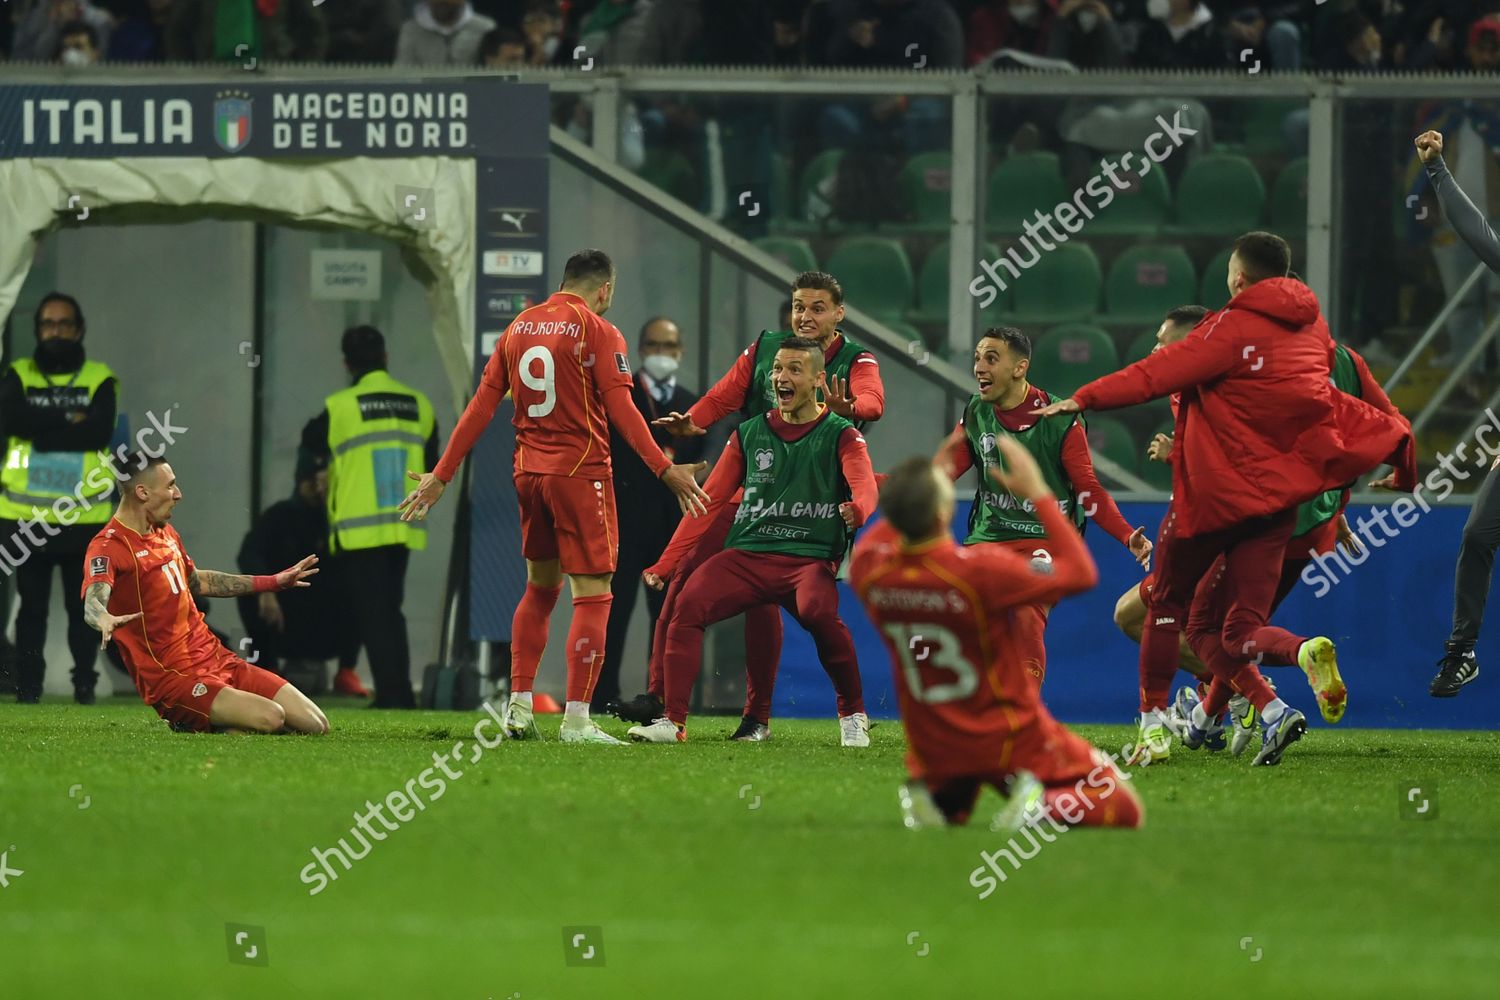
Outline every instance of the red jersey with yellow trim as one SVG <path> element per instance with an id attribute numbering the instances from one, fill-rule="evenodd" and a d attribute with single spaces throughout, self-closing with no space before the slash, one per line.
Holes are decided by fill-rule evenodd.
<path id="1" fill-rule="evenodd" d="M 559 291 L 544 302 L 521 312 L 506 330 L 487 365 L 483 378 L 510 392 L 514 403 L 513 423 L 516 430 L 514 471 L 593 478 L 611 477 L 608 421 L 602 400 L 605 392 L 617 385 L 629 388 L 632 383 L 625 340 L 617 327 L 588 309 L 581 296 Z"/>
<path id="2" fill-rule="evenodd" d="M 1059 727 L 1040 700 L 1038 680 L 1025 668 L 1011 616 L 1023 605 L 1054 602 L 1092 586 L 1098 574 L 1079 535 L 1062 516 L 1054 500 L 1036 504 L 1054 555 L 1050 563 L 1029 559 L 998 545 L 960 546 L 949 535 L 915 546 L 906 546 L 890 523 L 883 520 L 869 529 L 856 544 L 848 578 L 886 644 L 893 662 L 899 706 L 909 745 L 907 764 L 913 776 L 934 778 L 1001 771 L 1020 765 L 1015 759 L 1017 735 L 1024 729 Z"/>
<path id="3" fill-rule="evenodd" d="M 188 581 L 195 568 L 176 531 L 168 524 L 141 535 L 113 517 L 89 544 L 85 556 L 83 592 L 92 584 L 104 582 L 113 587 L 107 610 L 117 617 L 143 611 L 143 616 L 123 625 L 112 634 L 141 696 L 150 705 L 159 700 L 156 689 L 160 679 L 171 674 L 194 674 L 208 671 L 224 647 L 209 630 L 188 589 Z"/>

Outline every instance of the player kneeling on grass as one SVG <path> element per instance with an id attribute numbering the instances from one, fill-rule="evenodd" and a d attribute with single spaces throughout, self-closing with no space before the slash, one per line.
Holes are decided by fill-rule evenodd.
<path id="1" fill-rule="evenodd" d="M 1064 515 L 1028 449 L 1008 435 L 995 442 L 1009 473 L 992 465 L 988 475 L 1004 490 L 1033 504 L 1053 558 L 1048 564 L 996 545 L 958 546 L 949 533 L 956 503 L 950 480 L 926 459 L 909 459 L 894 469 L 879 493 L 884 520 L 870 529 L 855 547 L 849 579 L 891 653 L 908 752 L 909 783 L 902 787 L 901 802 L 907 827 L 966 823 L 983 785 L 992 785 L 1010 802 L 991 827 L 1016 829 L 1040 810 L 1071 825 L 1135 827 L 1142 823 L 1142 805 L 1111 762 L 1050 716 L 1039 695 L 1039 680 L 1025 666 L 1025 648 L 1013 625 L 1014 610 L 1080 593 L 1097 583 L 1097 570 L 1077 530 Z"/>
<path id="2" fill-rule="evenodd" d="M 743 422 L 732 435 L 704 488 L 711 499 L 707 516 L 681 522 L 664 556 L 643 574 L 648 585 L 661 590 L 676 568 L 675 562 L 713 522 L 717 509 L 742 486 L 745 490 L 723 549 L 704 561 L 683 587 L 666 629 L 664 669 L 665 717 L 629 730 L 629 737 L 645 743 L 683 742 L 690 695 L 699 674 L 705 627 L 765 604 L 781 605 L 812 635 L 821 662 L 836 690 L 842 746 L 870 745 L 855 648 L 850 633 L 838 614 L 837 569 L 852 534 L 874 511 L 877 497 L 874 477 L 864 439 L 851 423 L 818 402 L 817 392 L 825 387 L 823 350 L 816 341 L 792 337 L 782 343 L 773 360 L 771 381 L 778 408 Z"/>
<path id="3" fill-rule="evenodd" d="M 102 633 L 101 647 L 115 638 L 142 699 L 177 731 L 229 731 L 327 733 L 329 725 L 320 708 L 284 679 L 239 658 L 210 632 L 194 597 L 230 597 L 309 586 L 306 578 L 318 572 L 314 555 L 273 576 L 248 576 L 197 569 L 183 549 L 179 534 L 167 523 L 182 495 L 170 465 L 161 457 L 138 453 L 127 457 L 117 471 L 123 498 L 109 523 L 92 539 L 85 556 L 85 622 Z"/>

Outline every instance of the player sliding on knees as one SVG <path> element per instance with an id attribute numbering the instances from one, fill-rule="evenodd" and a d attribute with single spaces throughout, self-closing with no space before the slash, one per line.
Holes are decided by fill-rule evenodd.
<path id="1" fill-rule="evenodd" d="M 1296 506 L 1387 461 L 1403 473 L 1413 444 L 1409 426 L 1369 405 L 1334 390 L 1330 382 L 1333 346 L 1311 289 L 1288 277 L 1291 250 L 1279 236 L 1255 231 L 1237 239 L 1228 266 L 1229 303 L 1183 339 L 1038 411 L 1040 415 L 1122 407 L 1182 392 L 1175 432 L 1183 450 L 1173 465 L 1173 505 L 1162 528 L 1148 623 L 1142 645 L 1143 685 L 1148 660 L 1174 662 L 1193 596 L 1200 581 L 1222 554 L 1226 608 L 1218 645 L 1195 649 L 1214 675 L 1253 703 L 1266 726 L 1254 765 L 1277 765 L 1287 747 L 1305 733 L 1305 717 L 1274 695 L 1252 662 L 1271 636 L 1266 626 L 1286 546 L 1296 527 Z M 1185 743 L 1197 743 L 1212 727 L 1199 705 Z M 1165 710 L 1171 675 L 1167 672 L 1167 685 L 1153 711 Z M 1399 488 L 1413 487 L 1398 474 Z"/>
<path id="2" fill-rule="evenodd" d="M 512 739 L 536 739 L 532 687 L 548 638 L 550 617 L 566 574 L 572 594 L 573 616 L 567 639 L 567 693 L 560 738 L 563 742 L 623 745 L 589 719 L 589 706 L 603 657 L 619 534 L 612 484 L 608 422 L 675 495 L 684 513 L 695 517 L 705 509 L 708 498 L 693 476 L 707 465 L 675 465 L 662 453 L 630 395 L 632 383 L 624 338 L 603 316 L 611 304 L 617 275 L 611 259 L 601 250 L 580 250 L 568 259 L 560 289 L 544 302 L 520 312 L 501 336 L 435 470 L 422 475 L 408 473 L 419 485 L 401 502 L 403 520 L 425 517 L 493 417 L 498 404 L 509 392 L 514 401 L 514 480 L 521 513 L 522 552 L 527 566 L 527 587 L 513 618 L 511 690 L 503 728 Z"/>
<path id="3" fill-rule="evenodd" d="M 972 467 L 981 470 L 964 545 L 996 544 L 1027 558 L 1047 562 L 1054 558 L 1032 505 L 993 483 L 987 472 L 1000 463 L 999 441 L 1009 437 L 1021 443 L 1036 461 L 1061 510 L 1081 532 L 1090 516 L 1146 566 L 1153 546 L 1141 528 L 1132 529 L 1094 473 L 1083 421 L 1071 415 L 1037 418 L 1034 411 L 1052 401 L 1050 394 L 1029 383 L 1031 340 L 1014 327 L 997 327 L 987 330 L 974 349 L 973 371 L 980 391 L 971 397 L 958 424 L 939 452 L 935 463 L 956 480 Z M 1014 637 L 1027 668 L 1040 683 L 1046 672 L 1045 629 L 1051 605 L 1042 602 L 1014 608 Z"/>
<path id="4" fill-rule="evenodd" d="M 870 528 L 855 546 L 850 581 L 889 649 L 908 746 L 908 780 L 899 798 L 907 828 L 966 823 L 984 784 L 992 786 L 1010 801 L 990 828 L 1016 830 L 1038 810 L 1071 825 L 1138 827 L 1144 818 L 1140 802 L 1111 762 L 1049 715 L 1015 629 L 1012 610 L 1045 604 L 1088 590 L 1097 582 L 1097 570 L 1076 527 L 1063 511 L 1030 449 L 1012 436 L 1001 435 L 996 446 L 1003 463 L 986 467 L 987 476 L 1002 490 L 1033 505 L 1051 561 L 1041 562 L 1001 545 L 956 546 L 949 533 L 956 503 L 950 479 L 927 459 L 911 458 L 894 469 L 879 492 L 883 520 Z"/>
<path id="5" fill-rule="evenodd" d="M 791 332 L 765 331 L 743 351 L 728 373 L 686 413 L 674 413 L 653 422 L 676 436 L 698 435 L 727 415 L 738 411 L 740 421 L 756 418 L 779 405 L 771 378 L 772 365 L 781 345 L 794 336 L 814 340 L 822 351 L 827 383 L 822 400 L 833 413 L 853 423 L 858 430 L 883 416 L 884 392 L 878 363 L 871 353 L 838 329 L 845 315 L 843 290 L 838 281 L 828 273 L 810 271 L 797 274 L 791 287 Z M 782 620 L 779 608 L 767 603 L 745 611 L 746 702 L 741 723 L 731 739 L 744 742 L 770 739 L 769 721 L 782 641 Z M 740 499 L 737 495 L 719 509 L 718 515 L 697 538 L 697 543 L 673 562 L 676 568 L 668 585 L 659 622 L 668 621 L 681 592 L 701 564 L 724 547 Z M 624 720 L 645 724 L 662 715 L 666 629 L 658 625 L 649 662 L 649 691 L 620 707 L 617 714 Z"/>
<path id="6" fill-rule="evenodd" d="M 330 725 L 318 707 L 284 678 L 242 660 L 213 636 L 195 602 L 195 597 L 231 597 L 310 586 L 308 578 L 319 572 L 313 554 L 274 576 L 247 576 L 197 569 L 168 521 L 183 496 L 170 465 L 161 457 L 138 452 L 124 457 L 117 470 L 122 497 L 111 521 L 91 540 L 85 555 L 84 620 L 101 633 L 101 648 L 113 639 L 143 700 L 177 732 L 214 731 L 326 734 Z"/>
<path id="7" fill-rule="evenodd" d="M 836 691 L 841 738 L 843 746 L 869 746 L 868 724 L 853 640 L 838 614 L 836 572 L 853 533 L 873 513 L 876 503 L 875 481 L 864 439 L 851 423 L 816 400 L 824 381 L 824 355 L 817 341 L 795 338 L 781 342 L 770 372 L 778 408 L 743 422 L 730 438 L 705 487 L 712 499 L 709 517 L 681 523 L 662 558 L 644 573 L 647 584 L 660 590 L 732 493 L 745 488 L 723 549 L 706 560 L 683 586 L 672 612 L 657 628 L 665 631 L 665 716 L 628 730 L 632 740 L 656 743 L 684 742 L 690 695 L 700 671 L 705 627 L 759 605 L 780 605 L 812 635 L 822 664 Z"/>

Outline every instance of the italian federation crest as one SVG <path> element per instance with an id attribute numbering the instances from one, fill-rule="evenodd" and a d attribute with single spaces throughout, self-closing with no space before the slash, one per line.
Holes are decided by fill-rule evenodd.
<path id="1" fill-rule="evenodd" d="M 221 92 L 216 98 L 214 105 L 214 136 L 221 148 L 228 153 L 238 153 L 248 144 L 252 133 L 252 99 L 245 92 Z"/>

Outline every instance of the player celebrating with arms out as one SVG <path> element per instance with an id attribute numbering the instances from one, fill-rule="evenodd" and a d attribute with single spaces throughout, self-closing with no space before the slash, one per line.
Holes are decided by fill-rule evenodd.
<path id="1" fill-rule="evenodd" d="M 1132 529 L 1094 473 L 1083 422 L 1071 416 L 1038 419 L 1033 411 L 1053 401 L 1049 394 L 1028 382 L 1032 345 L 1022 332 L 1009 326 L 988 329 L 975 347 L 973 370 L 980 391 L 971 397 L 958 424 L 939 452 L 937 462 L 955 481 L 973 466 L 982 469 L 965 544 L 995 543 L 1024 556 L 1046 562 L 1053 557 L 1043 538 L 1044 528 L 1028 501 L 993 485 L 987 473 L 999 463 L 998 441 L 1010 436 L 1021 443 L 1036 460 L 1062 511 L 1080 530 L 1091 516 L 1144 566 L 1148 563 L 1152 547 L 1142 528 Z M 1027 667 L 1040 682 L 1045 675 L 1046 657 L 1044 636 L 1050 605 L 1040 603 L 1016 609 L 1017 640 Z"/>
<path id="2" fill-rule="evenodd" d="M 501 336 L 435 470 L 418 477 L 419 485 L 402 501 L 403 519 L 422 518 L 438 500 L 507 393 L 514 396 L 514 479 L 521 512 L 522 550 L 527 566 L 527 587 L 513 618 L 511 694 L 504 725 L 510 738 L 537 738 L 532 706 L 534 680 L 547 642 L 550 615 L 567 574 L 575 609 L 567 641 L 567 694 L 560 736 L 563 742 L 622 745 L 589 720 L 589 706 L 604 650 L 618 546 L 618 528 L 611 473 L 607 420 L 675 495 L 685 514 L 698 515 L 708 499 L 693 476 L 707 464 L 675 465 L 661 452 L 630 396 L 632 382 L 622 333 L 602 316 L 611 305 L 617 272 L 605 252 L 589 248 L 573 254 L 567 261 L 560 289 L 544 302 L 522 311 Z"/>
<path id="3" fill-rule="evenodd" d="M 742 421 L 756 418 L 780 405 L 772 382 L 772 368 L 780 347 L 793 337 L 815 341 L 821 350 L 826 377 L 825 404 L 835 414 L 860 427 L 883 416 L 884 394 L 878 363 L 868 350 L 848 338 L 838 327 L 845 315 L 843 288 L 832 275 L 809 270 L 794 277 L 791 294 L 792 332 L 763 331 L 755 343 L 743 351 L 729 372 L 686 413 L 675 412 L 654 422 L 677 436 L 695 436 L 736 410 Z M 769 718 L 782 641 L 782 624 L 779 608 L 768 604 L 747 609 L 745 623 L 747 684 L 746 703 L 741 724 L 731 739 L 758 742 L 770 738 Z M 699 565 L 724 548 L 739 498 L 734 496 L 702 534 L 697 546 L 680 561 L 667 591 L 660 620 L 669 620 L 679 594 Z M 645 724 L 660 716 L 663 708 L 662 672 L 665 659 L 665 629 L 657 629 L 650 661 L 649 691 L 621 707 L 620 718 Z"/>
<path id="4" fill-rule="evenodd" d="M 705 561 L 682 589 L 667 625 L 664 662 L 665 716 L 630 729 L 630 738 L 653 743 L 683 742 L 690 695 L 700 671 L 705 627 L 761 605 L 782 605 L 811 635 L 837 693 L 842 746 L 868 746 L 869 740 L 856 654 L 850 633 L 838 615 L 839 598 L 835 575 L 852 534 L 876 508 L 876 486 L 864 439 L 851 423 L 816 401 L 824 382 L 823 351 L 816 341 L 794 337 L 781 343 L 770 372 L 779 407 L 742 423 L 731 436 L 706 485 L 716 514 L 732 492 L 745 488 L 724 547 Z M 707 518 L 682 522 L 662 558 L 645 573 L 647 584 L 660 589 L 711 522 Z"/>
<path id="5" fill-rule="evenodd" d="M 225 731 L 327 733 L 329 723 L 318 707 L 285 679 L 239 658 L 213 635 L 195 603 L 195 597 L 229 597 L 310 586 L 307 578 L 317 573 L 315 554 L 273 576 L 247 576 L 197 569 L 168 521 L 183 496 L 170 465 L 162 457 L 139 452 L 125 457 L 117 470 L 122 496 L 114 516 L 89 544 L 85 555 L 84 620 L 101 633 L 101 646 L 116 639 L 126 666 L 143 700 L 177 732 Z"/>
<path id="6" fill-rule="evenodd" d="M 1013 437 L 1001 434 L 995 445 L 1009 472 L 991 464 L 985 472 L 1002 490 L 1033 505 L 1051 560 L 1044 563 L 1000 545 L 957 546 L 949 535 L 956 502 L 950 480 L 927 459 L 913 458 L 898 465 L 881 488 L 880 509 L 884 517 L 855 545 L 850 580 L 890 652 L 908 747 L 909 784 L 902 787 L 902 807 L 907 827 L 965 823 L 984 784 L 991 785 L 1011 800 L 1001 824 L 1016 830 L 1027 811 L 1039 805 L 1071 825 L 1137 827 L 1142 823 L 1142 807 L 1117 770 L 1090 745 L 1055 721 L 1041 701 L 1037 677 L 1026 663 L 1028 639 L 1016 632 L 1014 609 L 1051 604 L 1095 585 L 1098 572 L 1079 534 L 1058 503 L 1030 449 Z"/>

